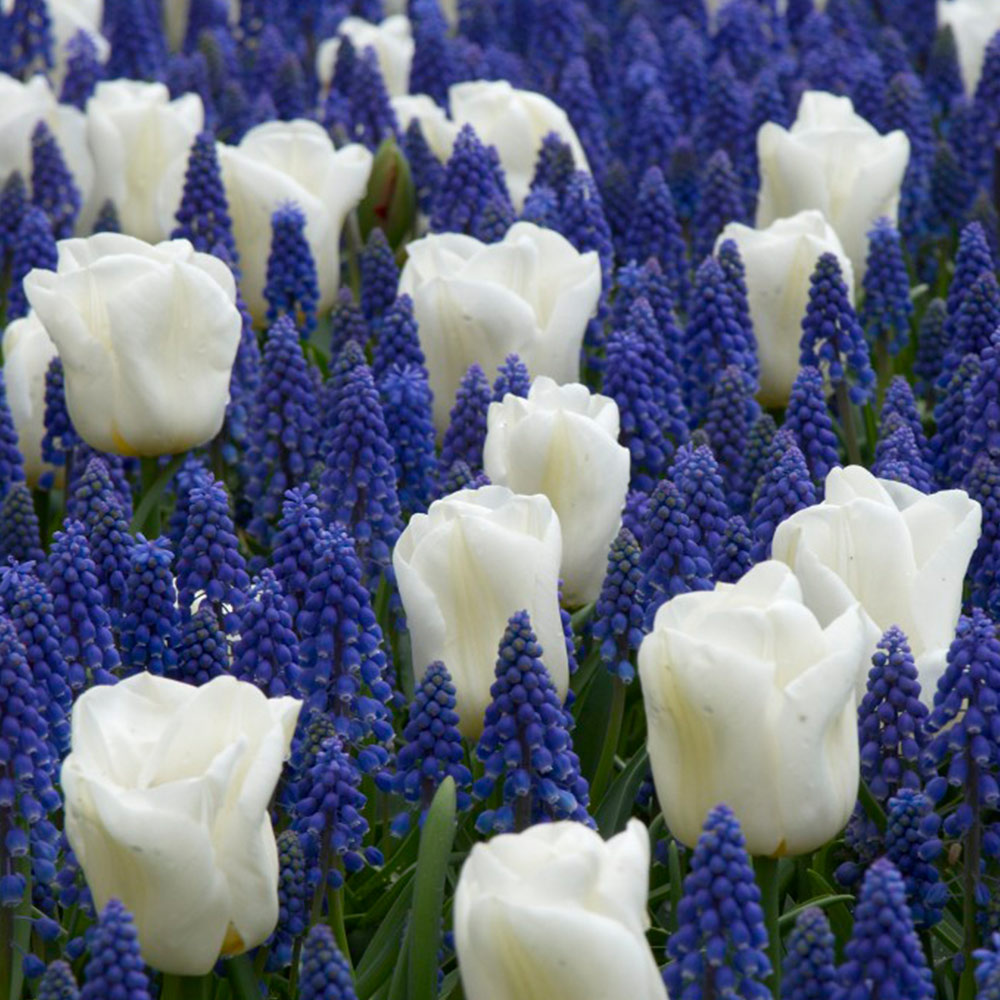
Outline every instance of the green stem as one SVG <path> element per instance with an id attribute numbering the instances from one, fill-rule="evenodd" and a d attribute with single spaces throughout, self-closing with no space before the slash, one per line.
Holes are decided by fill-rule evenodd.
<path id="1" fill-rule="evenodd" d="M 762 900 L 768 937 L 768 946 L 772 969 L 771 985 L 772 993 L 776 1000 L 780 997 L 781 983 L 781 960 L 780 905 L 778 868 L 780 863 L 777 858 L 756 857 L 754 861 L 757 880 L 762 893 Z"/>
<path id="2" fill-rule="evenodd" d="M 258 978 L 251 960 L 247 952 L 225 961 L 226 974 L 232 990 L 234 1000 L 259 1000 Z"/>
<path id="3" fill-rule="evenodd" d="M 148 457 L 141 459 L 143 497 L 133 516 L 131 527 L 133 533 L 141 532 L 149 538 L 159 537 L 160 531 L 160 501 L 169 484 L 186 457 L 186 452 L 173 457 L 168 465 L 161 472 L 157 457 Z"/>
<path id="4" fill-rule="evenodd" d="M 328 920 L 339 948 L 352 971 L 353 967 L 348 944 L 344 919 L 343 888 L 329 891 L 327 895 L 328 907 Z"/>
<path id="5" fill-rule="evenodd" d="M 976 889 L 980 878 L 981 840 L 978 765 L 967 751 L 968 769 L 968 779 L 966 783 L 966 801 L 972 811 L 972 822 L 965 839 L 963 885 L 964 894 L 963 905 L 963 924 L 964 938 L 963 942 L 964 968 L 970 975 L 975 966 L 973 955 L 978 946 L 978 939 L 976 913 Z"/>
<path id="6" fill-rule="evenodd" d="M 877 379 L 877 400 L 880 408 L 886 390 L 893 374 L 892 358 L 889 349 L 889 343 L 887 334 L 880 334 L 875 343 L 875 356 Z"/>
<path id="7" fill-rule="evenodd" d="M 209 973 L 203 976 L 186 976 L 164 973 L 161 991 L 160 1000 L 204 1000 L 207 994 L 207 988 L 213 979 L 213 974 Z"/>
<path id="8" fill-rule="evenodd" d="M 885 834 L 887 827 L 887 818 L 884 811 L 869 788 L 866 782 L 862 780 L 859 783 L 858 796 L 869 819 L 873 821 L 880 834 Z"/>
<path id="9" fill-rule="evenodd" d="M 855 465 L 861 465 L 861 454 L 855 426 L 853 405 L 850 401 L 847 384 L 841 381 L 836 388 L 836 400 L 849 463 Z"/>
<path id="10" fill-rule="evenodd" d="M 626 696 L 626 686 L 620 677 L 616 676 L 612 678 L 613 684 L 611 704 L 609 710 L 608 724 L 591 787 L 591 802 L 596 803 L 600 802 L 612 772 L 615 754 L 617 749 L 623 721 Z"/>

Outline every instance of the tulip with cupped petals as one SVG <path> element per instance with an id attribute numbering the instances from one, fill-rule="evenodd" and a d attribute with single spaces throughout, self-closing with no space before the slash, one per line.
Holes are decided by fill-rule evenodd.
<path id="1" fill-rule="evenodd" d="M 455 233 L 433 234 L 409 244 L 407 261 L 400 278 L 399 293 L 411 296 L 434 399 L 434 420 L 439 433 L 446 428 L 459 383 L 471 364 L 478 363 L 486 372 L 494 372 L 511 352 L 517 354 L 533 376 L 546 375 L 560 383 L 578 382 L 580 349 L 587 323 L 596 310 L 601 290 L 600 264 L 596 252 L 580 253 L 560 234 L 524 221 L 513 225 L 499 243 L 485 244 L 469 236 Z"/>
<path id="2" fill-rule="evenodd" d="M 796 119 L 788 130 L 773 122 L 765 123 L 758 132 L 757 143 L 761 180 L 756 216 L 758 229 L 807 209 L 821 210 L 837 234 L 852 265 L 856 282 L 864 277 L 869 232 L 881 216 L 896 220 L 902 182 L 909 159 L 910 143 L 901 129 L 882 136 L 871 124 L 855 112 L 851 99 L 819 91 L 807 91 L 801 98 Z"/>
<path id="3" fill-rule="evenodd" d="M 213 439 L 221 428 L 229 398 L 229 382 L 243 324 L 235 304 L 235 281 L 228 267 L 214 256 L 196 252 L 186 239 L 151 245 L 126 235 L 107 233 L 59 242 L 58 271 L 32 270 L 24 280 L 25 293 L 63 361 L 67 407 L 77 433 L 95 449 L 122 455 L 143 456 L 179 453 Z"/>
<path id="4" fill-rule="evenodd" d="M 906 634 L 918 668 L 923 699 L 930 704 L 945 663 L 961 610 L 964 577 L 981 533 L 981 505 L 959 489 L 926 494 L 902 483 L 877 478 L 860 465 L 833 469 L 827 476 L 823 502 L 797 512 L 778 526 L 772 544 L 772 556 L 788 564 L 800 579 L 806 603 L 824 623 L 859 601 L 865 618 L 869 656 L 884 631 L 895 624 Z M 867 668 L 857 680 L 863 691 Z"/>
<path id="5" fill-rule="evenodd" d="M 470 1000 L 606 1000 L 667 1000 L 667 992 L 645 934 L 650 923 L 646 907 L 650 854 L 648 833 L 640 821 L 632 818 L 624 831 L 606 841 L 585 825 L 567 821 L 533 826 L 520 833 L 501 835 L 473 847 L 461 871 L 454 901 L 455 940 L 464 995 Z"/>
<path id="6" fill-rule="evenodd" d="M 808 854 L 842 830 L 856 802 L 859 773 L 855 688 L 857 674 L 869 651 L 863 614 L 855 601 L 826 625 L 804 604 L 802 588 L 792 571 L 780 562 L 766 561 L 755 566 L 736 583 L 676 596 L 658 609 L 653 628 L 640 647 L 638 662 L 646 712 L 648 748 L 657 794 L 672 834 L 693 848 L 709 810 L 722 801 L 737 815 L 751 853 L 764 856 Z"/>
<path id="7" fill-rule="evenodd" d="M 278 855 L 268 807 L 289 749 L 301 702 L 289 697 L 268 699 L 253 685 L 225 675 L 198 687 L 141 672 L 113 686 L 96 686 L 81 694 L 72 711 L 72 748 L 62 767 L 61 780 L 65 801 L 65 831 L 99 910 L 112 898 L 119 898 L 134 916 L 144 961 L 165 972 L 184 975 L 209 973 L 219 956 L 236 954 L 266 941 L 278 920 Z"/>
<path id="8" fill-rule="evenodd" d="M 606 571 L 608 549 L 619 528 L 629 483 L 630 451 L 618 442 L 619 412 L 613 399 L 592 393 L 582 384 L 560 385 L 541 375 L 532 382 L 527 399 L 510 394 L 489 406 L 483 468 L 491 481 L 523 494 L 541 493 L 548 497 L 559 518 L 563 541 L 561 572 L 564 599 L 571 607 L 596 600 Z"/>
<path id="9" fill-rule="evenodd" d="M 849 295 L 853 296 L 853 268 L 834 229 L 819 210 L 804 210 L 791 217 L 776 219 L 764 228 L 753 228 L 737 222 L 727 223 L 717 242 L 717 247 L 727 239 L 737 243 L 745 268 L 747 292 L 760 366 L 760 401 L 767 406 L 785 406 L 799 369 L 799 346 L 802 334 L 801 325 L 809 298 L 810 279 L 820 255 L 830 252 L 837 258 Z"/>
<path id="10" fill-rule="evenodd" d="M 342 19 L 337 26 L 337 36 L 321 41 L 316 54 L 316 74 L 324 89 L 328 89 L 333 77 L 342 38 L 347 38 L 359 53 L 369 46 L 375 51 L 379 66 L 389 97 L 408 94 L 410 70 L 415 47 L 409 18 L 401 13 L 387 17 L 379 23 L 373 23 L 356 16 L 349 16 Z"/>
<path id="11" fill-rule="evenodd" d="M 559 520 L 545 495 L 522 496 L 503 486 L 493 485 L 454 493 L 432 503 L 427 513 L 414 515 L 398 539 L 393 554 L 393 566 L 411 634 L 413 661 L 419 663 L 444 662 L 455 684 L 461 733 L 472 740 L 480 735 L 494 677 L 499 645 L 510 617 L 519 610 L 527 610 L 543 651 L 542 658 L 561 699 L 567 694 L 569 679 L 567 650 L 560 615 L 558 588 L 562 546 Z"/>
<path id="12" fill-rule="evenodd" d="M 939 0 L 936 7 L 938 24 L 941 29 L 951 28 L 956 46 L 961 73 L 966 92 L 970 95 L 974 94 L 981 76 L 987 47 L 991 39 L 1000 29 L 1000 2 L 996 0 Z"/>

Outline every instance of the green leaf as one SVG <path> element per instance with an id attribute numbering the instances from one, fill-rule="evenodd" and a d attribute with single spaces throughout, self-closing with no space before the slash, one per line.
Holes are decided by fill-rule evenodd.
<path id="1" fill-rule="evenodd" d="M 855 897 L 846 894 L 832 896 L 824 895 L 817 896 L 797 905 L 780 916 L 779 925 L 783 932 L 793 924 L 798 915 L 807 909 L 814 908 L 827 908 L 839 903 L 853 902 Z"/>
<path id="2" fill-rule="evenodd" d="M 187 452 L 173 457 L 168 465 L 159 474 L 148 488 L 144 489 L 142 499 L 133 516 L 130 529 L 133 534 L 142 531 L 146 531 L 154 513 L 158 512 L 159 505 L 174 476 L 184 462 Z M 155 459 L 144 460 L 144 464 L 155 461 Z M 158 522 L 156 528 L 156 534 L 159 534 Z"/>
<path id="3" fill-rule="evenodd" d="M 843 902 L 836 902 L 829 907 L 830 912 L 829 916 L 831 927 L 838 941 L 843 944 L 850 938 L 853 927 L 853 917 Z M 808 869 L 807 878 L 818 895 L 827 896 L 836 896 L 840 895 L 815 869 Z"/>
<path id="4" fill-rule="evenodd" d="M 406 883 L 367 946 L 356 970 L 355 990 L 360 1000 L 368 1000 L 388 979 L 400 956 L 400 942 L 413 897 L 413 880 L 412 875 L 405 878 Z"/>
<path id="5" fill-rule="evenodd" d="M 579 759 L 581 772 L 592 786 L 598 765 L 607 742 L 608 730 L 611 719 L 611 710 L 613 695 L 613 677 L 607 670 L 599 669 L 580 696 L 574 708 L 576 720 L 573 737 L 574 749 Z"/>
<path id="6" fill-rule="evenodd" d="M 421 836 L 414 882 L 412 915 L 410 924 L 408 1000 L 437 1000 L 438 957 L 441 937 L 441 916 L 443 911 L 446 875 L 456 828 L 456 788 L 452 778 L 448 776 L 438 789 L 426 816 Z"/>
<path id="7" fill-rule="evenodd" d="M 648 753 L 644 747 L 628 763 L 623 770 L 612 782 L 608 791 L 594 813 L 601 835 L 607 838 L 623 830 L 632 812 L 636 793 L 644 778 L 648 761 Z"/>

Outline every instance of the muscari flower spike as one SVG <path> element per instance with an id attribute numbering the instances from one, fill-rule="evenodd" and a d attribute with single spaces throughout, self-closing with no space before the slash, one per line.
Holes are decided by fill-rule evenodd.
<path id="1" fill-rule="evenodd" d="M 964 463 L 966 457 L 963 453 L 965 417 L 971 397 L 970 390 L 980 368 L 979 355 L 967 354 L 951 371 L 950 376 L 934 408 L 935 432 L 930 442 L 934 477 L 942 486 L 959 485 L 965 473 Z"/>
<path id="2" fill-rule="evenodd" d="M 411 363 L 401 367 L 395 364 L 380 380 L 379 389 L 389 442 L 393 448 L 398 497 L 404 520 L 414 513 L 426 511 L 436 492 L 437 476 L 437 457 L 435 449 L 435 431 L 432 415 L 432 395 L 425 372 Z"/>
<path id="3" fill-rule="evenodd" d="M 642 576 L 640 547 L 632 531 L 623 526 L 611 544 L 607 562 L 607 570 L 595 608 L 595 618 L 592 630 L 593 639 L 599 644 L 601 660 L 606 669 L 626 683 L 630 683 L 636 675 L 631 656 L 637 651 L 643 637 L 643 607 L 640 597 Z"/>
<path id="4" fill-rule="evenodd" d="M 953 220 L 965 218 L 975 195 L 974 183 L 951 143 L 944 139 L 937 139 L 930 169 L 929 186 L 929 205 L 926 210 L 927 223 L 934 232 L 943 236 L 950 235 Z"/>
<path id="5" fill-rule="evenodd" d="M 817 907 L 811 907 L 802 911 L 797 917 L 786 943 L 787 951 L 783 963 L 781 989 L 781 1000 L 826 1000 L 836 985 L 836 973 L 834 947 L 834 938 L 824 911 Z"/>
<path id="6" fill-rule="evenodd" d="M 75 430 L 67 408 L 64 384 L 64 371 L 61 359 L 58 355 L 52 358 L 46 371 L 44 396 L 45 406 L 44 417 L 45 431 L 41 444 L 42 459 L 47 463 L 58 468 L 64 468 L 68 465 L 74 448 L 82 442 Z M 54 472 L 48 471 L 39 479 L 40 488 L 50 489 L 54 484 Z"/>
<path id="7" fill-rule="evenodd" d="M 53 51 L 54 41 L 52 20 L 46 0 L 15 0 L 9 12 L 5 16 L 4 34 L 5 56 L 5 70 L 15 76 L 25 78 L 38 73 L 44 73 L 53 66 Z"/>
<path id="8" fill-rule="evenodd" d="M 79 989 L 71 967 L 68 962 L 57 958 L 49 964 L 38 985 L 36 997 L 40 1000 L 79 1000 Z"/>
<path id="9" fill-rule="evenodd" d="M 508 355 L 498 368 L 498 374 L 493 384 L 493 401 L 501 402 L 506 395 L 511 395 L 526 398 L 530 390 L 532 379 L 527 367 L 516 353 Z"/>
<path id="10" fill-rule="evenodd" d="M 391 247 L 383 230 L 376 226 L 372 230 L 359 257 L 361 281 L 360 305 L 365 318 L 371 321 L 381 318 L 396 301 L 396 292 L 399 280 L 399 270 Z"/>
<path id="11" fill-rule="evenodd" d="M 27 188 L 22 174 L 14 169 L 8 176 L 0 190 L 0 250 L 5 261 L 9 263 L 11 255 L 17 243 L 18 231 L 29 203 Z"/>
<path id="12" fill-rule="evenodd" d="M 814 483 L 824 483 L 829 470 L 840 465 L 838 441 L 825 397 L 823 377 L 818 368 L 804 365 L 800 370 L 792 387 L 782 428 L 792 433 L 805 459 Z"/>
<path id="13" fill-rule="evenodd" d="M 691 859 L 677 913 L 678 927 L 667 941 L 668 964 L 663 975 L 671 996 L 683 1000 L 700 1000 L 719 995 L 738 996 L 747 1000 L 765 1000 L 772 994 L 763 982 L 771 973 L 760 893 L 746 851 L 744 838 L 736 817 L 725 805 L 719 805 L 709 812 Z"/>
<path id="14" fill-rule="evenodd" d="M 844 951 L 845 960 L 838 970 L 837 985 L 830 995 L 833 1000 L 852 1000 L 856 997 L 897 997 L 901 1000 L 934 1000 L 934 986 L 906 899 L 906 891 L 902 877 L 891 861 L 884 858 L 873 863 L 866 873 L 855 909 L 853 931 Z"/>
<path id="15" fill-rule="evenodd" d="M 120 219 L 116 205 L 111 199 L 106 199 L 99 209 L 91 232 L 95 234 L 107 232 L 120 233 L 121 229 Z"/>
<path id="16" fill-rule="evenodd" d="M 910 426 L 895 418 L 891 424 L 888 433 L 877 441 L 874 459 L 871 469 L 872 473 L 879 478 L 902 482 L 925 493 L 931 493 L 934 489 L 933 476 L 919 449 Z"/>
<path id="17" fill-rule="evenodd" d="M 372 360 L 372 372 L 378 383 L 393 365 L 403 366 L 410 364 L 426 371 L 426 362 L 419 340 L 417 326 L 414 316 L 412 299 L 404 294 L 395 299 L 387 308 L 378 324 Z"/>
<path id="18" fill-rule="evenodd" d="M 464 461 L 474 474 L 483 468 L 483 449 L 487 431 L 486 418 L 493 395 L 490 385 L 480 365 L 474 362 L 462 378 L 457 391 L 455 402 L 450 412 L 448 426 L 443 437 L 438 472 L 443 476 L 456 460 Z"/>
<path id="19" fill-rule="evenodd" d="M 444 181 L 445 169 L 431 150 L 423 134 L 418 120 L 414 118 L 408 125 L 403 135 L 402 146 L 412 174 L 418 204 L 422 212 L 430 214 L 438 191 Z"/>
<path id="20" fill-rule="evenodd" d="M 233 233 L 228 201 L 222 179 L 216 148 L 216 137 L 209 131 L 202 131 L 195 136 L 188 159 L 182 196 L 176 215 L 176 225 L 171 234 L 172 239 L 187 238 L 198 252 L 211 253 L 220 245 L 225 248 L 230 266 L 238 272 L 238 254 Z"/>
<path id="21" fill-rule="evenodd" d="M 581 774 L 570 734 L 572 718 L 562 705 L 543 662 L 543 651 L 532 629 L 528 612 L 520 611 L 511 616 L 500 644 L 490 704 L 485 711 L 485 725 L 475 752 L 484 765 L 485 776 L 473 785 L 477 798 L 485 798 L 502 777 L 502 804 L 497 810 L 484 810 L 476 820 L 477 831 L 495 834 L 524 829 L 539 822 L 569 819 L 595 827 L 588 810 L 589 792 L 587 781 Z"/>
<path id="22" fill-rule="evenodd" d="M 626 258 L 641 263 L 652 257 L 657 259 L 666 277 L 673 296 L 677 302 L 686 303 L 689 292 L 689 264 L 686 247 L 678 220 L 671 191 L 659 166 L 653 165 L 643 175 L 627 235 L 624 254 Z"/>
<path id="23" fill-rule="evenodd" d="M 949 346 L 948 359 L 953 360 L 969 353 L 980 354 L 989 346 L 992 336 L 1000 324 L 1000 288 L 994 271 L 984 271 L 975 279 L 963 298 L 951 324 L 952 336 Z"/>
<path id="24" fill-rule="evenodd" d="M 614 249 L 611 231 L 596 182 L 591 174 L 585 171 L 577 170 L 571 174 L 561 201 L 561 206 L 555 227 L 581 253 L 592 251 L 596 252 L 600 261 L 604 289 L 609 288 L 613 264 Z"/>
<path id="25" fill-rule="evenodd" d="M 905 883 L 907 902 L 917 930 L 926 930 L 940 921 L 949 896 L 948 887 L 942 880 L 934 862 L 943 852 L 943 845 L 938 836 L 942 818 L 934 812 L 931 800 L 925 795 L 913 789 L 903 789 L 887 803 L 886 856 L 897 868 Z"/>
<path id="26" fill-rule="evenodd" d="M 264 296 L 268 304 L 267 321 L 272 324 L 281 316 L 290 316 L 303 337 L 307 337 L 314 331 L 316 324 L 316 311 L 319 298 L 317 274 L 311 248 L 305 234 L 306 219 L 301 209 L 292 202 L 279 207 L 272 215 L 272 242 L 267 264 L 267 273 Z"/>
<path id="27" fill-rule="evenodd" d="M 7 295 L 7 321 L 23 317 L 29 312 L 29 305 L 22 286 L 24 277 L 34 268 L 56 271 L 58 260 L 56 242 L 48 216 L 42 209 L 32 205 L 26 205 L 11 250 L 11 277 Z"/>
<path id="28" fill-rule="evenodd" d="M 647 631 L 651 630 L 657 609 L 666 601 L 679 594 L 712 588 L 710 561 L 704 547 L 697 542 L 694 529 L 685 511 L 685 502 L 679 490 L 669 479 L 662 479 L 650 495 L 642 537 L 640 598 L 644 608 L 644 623 Z"/>
<path id="29" fill-rule="evenodd" d="M 286 829 L 279 834 L 276 841 L 279 863 L 278 893 L 279 915 L 275 929 L 267 944 L 269 950 L 267 968 L 274 971 L 287 967 L 291 963 L 295 942 L 307 932 L 309 921 L 306 879 L 306 863 L 300 835 L 292 829 Z M 300 985 L 300 999 L 303 993 Z"/>
<path id="30" fill-rule="evenodd" d="M 699 180 L 700 195 L 692 223 L 694 232 L 693 249 L 696 257 L 703 258 L 711 254 L 718 235 L 728 222 L 743 221 L 746 215 L 741 184 L 729 156 L 725 150 L 718 149 L 709 158 Z"/>
<path id="31" fill-rule="evenodd" d="M 447 106 L 448 87 L 455 81 L 448 34 L 448 26 L 437 0 L 417 0 L 409 10 L 415 44 L 410 73 L 410 93 L 426 93 L 442 106 Z"/>
<path id="32" fill-rule="evenodd" d="M 138 936 L 132 916 L 119 900 L 111 898 L 101 913 L 90 942 L 90 958 L 85 967 L 83 987 L 80 994 L 80 1000 L 107 1000 L 110 996 L 120 1000 L 151 1000 L 150 983 L 140 951 Z"/>
<path id="33" fill-rule="evenodd" d="M 0 501 L 5 496 L 11 485 L 25 480 L 24 463 L 18 444 L 18 436 L 7 401 L 3 369 L 0 367 Z"/>
<path id="34" fill-rule="evenodd" d="M 749 429 L 760 410 L 754 398 L 754 384 L 739 365 L 730 365 L 725 367 L 715 380 L 702 429 L 714 454 L 719 461 L 728 505 L 734 509 L 741 509 L 743 505 L 741 490 Z"/>
<path id="35" fill-rule="evenodd" d="M 368 46 L 360 52 L 355 60 L 347 95 L 347 109 L 349 133 L 352 140 L 359 142 L 374 151 L 385 138 L 395 135 L 398 129 L 395 113 L 392 107 L 374 48 Z"/>
<path id="36" fill-rule="evenodd" d="M 903 376 L 894 376 L 887 387 L 879 416 L 879 436 L 883 437 L 892 432 L 895 422 L 900 421 L 906 424 L 912 432 L 914 440 L 922 457 L 928 454 L 928 446 L 923 429 L 923 425 L 909 381 Z"/>
<path id="37" fill-rule="evenodd" d="M 949 345 L 949 354 L 954 353 L 951 349 L 955 337 L 954 324 L 963 301 L 975 281 L 982 273 L 994 270 L 994 260 L 983 226 L 976 221 L 964 226 L 959 236 L 959 243 L 956 251 L 954 273 L 948 288 L 947 299 L 946 341 Z"/>
<path id="38" fill-rule="evenodd" d="M 419 803 L 422 817 L 429 807 L 440 784 L 450 775 L 456 784 L 458 809 L 465 810 L 471 805 L 472 774 L 466 766 L 462 738 L 458 728 L 459 717 L 456 709 L 456 691 L 450 675 L 442 662 L 436 661 L 428 666 L 410 704 L 408 720 L 402 732 L 404 743 L 397 756 L 393 787 L 408 803 Z M 403 812 L 393 820 L 393 831 L 399 836 L 409 828 L 410 815 Z"/>
<path id="39" fill-rule="evenodd" d="M 199 687 L 215 677 L 230 673 L 230 657 L 229 642 L 211 606 L 206 601 L 187 617 L 183 618 L 177 632 L 176 653 L 176 665 L 172 678 Z"/>
<path id="40" fill-rule="evenodd" d="M 570 177 L 576 168 L 571 148 L 556 132 L 549 132 L 543 138 L 535 163 L 535 167 L 531 183 L 532 190 L 542 187 L 549 189 L 556 195 L 557 199 L 561 201 Z"/>
<path id="41" fill-rule="evenodd" d="M 350 965 L 337 947 L 331 928 L 325 924 L 317 924 L 311 928 L 305 940 L 302 955 L 302 965 L 299 982 L 299 1000 L 357 1000 Z"/>
<path id="42" fill-rule="evenodd" d="M 176 671 L 178 636 L 180 620 L 173 574 L 171 570 L 172 554 L 168 540 L 164 537 L 148 541 L 141 535 L 137 535 L 130 553 L 126 591 L 127 597 L 122 607 L 120 648 L 124 674 L 128 675 L 144 670 L 158 676 L 173 676 Z"/>
<path id="43" fill-rule="evenodd" d="M 358 345 L 365 345 L 369 338 L 369 326 L 349 287 L 343 286 L 339 290 L 331 312 L 330 325 L 331 353 L 336 353 L 344 350 L 345 346 L 353 341 Z"/>
<path id="44" fill-rule="evenodd" d="M 153 9 L 143 0 L 116 0 L 115 4 L 109 4 L 105 14 L 103 31 L 112 46 L 106 68 L 107 79 L 127 78 L 135 80 L 155 81 L 161 78 L 165 65 L 165 40 L 160 26 L 154 16 Z"/>
<path id="45" fill-rule="evenodd" d="M 963 475 L 970 468 L 977 457 L 986 452 L 997 453 L 1000 449 L 1000 350 L 1000 327 L 993 334 L 989 343 L 979 354 L 979 369 L 969 385 L 965 411 L 961 426 L 961 448 L 959 466 L 951 470 L 953 474 L 960 471 Z"/>
<path id="46" fill-rule="evenodd" d="M 804 457 L 793 437 L 785 430 L 775 435 L 770 464 L 760 481 L 751 509 L 750 522 L 754 540 L 751 556 L 755 562 L 769 558 L 772 539 L 777 526 L 796 511 L 815 505 L 818 501 L 817 492 Z"/>
<path id="47" fill-rule="evenodd" d="M 800 364 L 821 368 L 833 387 L 847 386 L 850 400 L 861 406 L 871 398 L 875 385 L 875 375 L 870 362 L 867 343 L 847 293 L 838 259 L 831 253 L 824 253 L 820 257 L 810 278 L 809 300 L 802 324 L 803 331 L 800 343 Z"/>
<path id="48" fill-rule="evenodd" d="M 294 620 L 303 606 L 316 565 L 319 539 L 325 527 L 316 495 L 305 485 L 287 491 L 284 497 L 281 516 L 271 553 L 271 567 L 280 585 Z"/>
<path id="49" fill-rule="evenodd" d="M 669 99 L 662 86 L 655 83 L 647 88 L 635 110 L 634 126 L 628 133 L 626 158 L 634 178 L 641 178 L 648 168 L 667 161 L 673 144 L 681 130 Z"/>
<path id="50" fill-rule="evenodd" d="M 669 474 L 682 496 L 685 512 L 690 520 L 696 542 L 702 546 L 711 561 L 715 558 L 731 512 L 725 499 L 723 483 L 718 465 L 710 447 L 706 445 L 695 446 L 693 442 L 677 450 Z"/>
<path id="51" fill-rule="evenodd" d="M 72 173 L 66 163 L 57 140 L 44 120 L 39 120 L 31 133 L 31 149 L 32 171 L 31 176 L 32 204 L 46 213 L 49 219 L 54 237 L 58 240 L 72 236 L 74 225 L 82 205 L 82 196 Z"/>
<path id="52" fill-rule="evenodd" d="M 300 655 L 298 639 L 293 629 L 293 619 L 277 579 L 271 569 L 264 569 L 254 582 L 240 616 L 239 638 L 234 645 L 232 673 L 237 679 L 253 683 L 270 698 L 279 697 L 292 693 Z"/>
<path id="53" fill-rule="evenodd" d="M 712 567 L 712 578 L 719 583 L 736 583 L 754 564 L 753 552 L 754 546 L 754 539 L 745 521 L 740 515 L 736 514 L 729 518 L 717 549 Z"/>
<path id="54" fill-rule="evenodd" d="M 727 289 L 740 326 L 744 345 L 744 362 L 746 373 L 756 386 L 759 379 L 759 362 L 756 351 L 756 338 L 749 307 L 745 267 L 738 246 L 734 240 L 726 239 L 719 246 L 715 255 L 725 277 Z"/>
<path id="55" fill-rule="evenodd" d="M 971 498 L 979 503 L 982 511 L 982 531 L 967 573 L 970 583 L 970 600 L 972 605 L 984 608 L 995 616 L 1000 610 L 1000 582 L 997 571 L 1000 564 L 1000 464 L 997 457 L 987 452 L 977 457 L 962 486 Z"/>
<path id="56" fill-rule="evenodd" d="M 973 956 L 976 960 L 975 979 L 977 989 L 976 1000 L 996 1000 L 1000 995 L 1000 934 L 994 933 L 991 937 L 988 947 L 981 948 L 973 952 Z"/>

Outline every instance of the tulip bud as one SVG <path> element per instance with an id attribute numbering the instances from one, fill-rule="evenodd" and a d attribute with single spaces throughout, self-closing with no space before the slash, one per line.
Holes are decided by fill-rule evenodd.
<path id="1" fill-rule="evenodd" d="M 416 203 L 415 190 L 408 162 L 393 138 L 387 138 L 380 145 L 375 155 L 366 193 L 358 207 L 358 216 L 363 240 L 367 240 L 368 234 L 377 226 L 383 229 L 391 246 L 397 248 L 402 246 L 413 229 L 416 213 Z"/>

